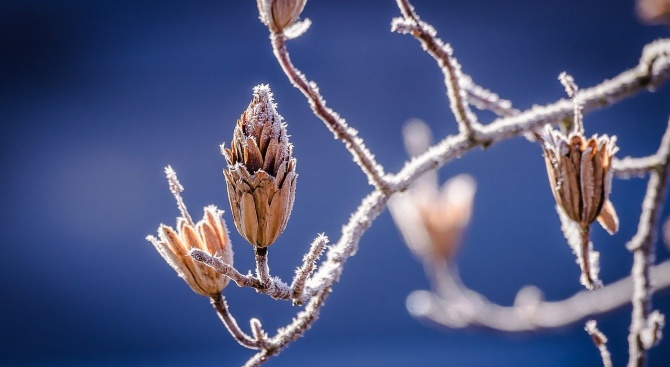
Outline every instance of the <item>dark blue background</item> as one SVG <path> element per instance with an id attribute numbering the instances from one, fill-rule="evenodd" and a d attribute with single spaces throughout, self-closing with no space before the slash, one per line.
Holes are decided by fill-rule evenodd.
<path id="1" fill-rule="evenodd" d="M 300 175 L 292 221 L 271 251 L 272 272 L 288 281 L 312 239 L 322 231 L 337 240 L 341 226 L 371 187 L 346 150 L 311 113 L 301 94 L 291 87 L 271 54 L 267 30 L 259 23 L 254 1 L 68 1 L 4 0 L 0 4 L 0 154 L 2 184 L 0 192 L 0 365 L 17 366 L 178 366 L 183 365 L 236 366 L 252 354 L 235 343 L 220 324 L 206 299 L 192 293 L 144 239 L 162 222 L 173 225 L 177 212 L 163 175 L 163 166 L 172 164 L 186 188 L 184 195 L 193 217 L 200 217 L 202 207 L 212 202 L 228 210 L 219 144 L 230 140 L 234 123 L 248 103 L 254 84 L 270 83 L 292 136 Z M 440 331 L 413 320 L 403 306 L 409 292 L 428 286 L 420 265 L 410 255 L 386 212 L 363 238 L 359 253 L 351 259 L 312 331 L 266 365 L 373 366 L 591 366 L 600 364 L 598 353 L 580 324 L 536 335 L 511 335 L 478 331 Z M 556 76 L 565 69 L 580 86 L 591 86 L 637 64 L 644 43 L 669 35 L 667 28 L 643 26 L 635 17 L 632 1 L 416 1 L 417 10 L 453 47 L 467 74 L 523 109 L 565 97 Z M 439 137 L 458 131 L 449 110 L 440 70 L 411 37 L 389 33 L 390 20 L 399 14 L 394 1 L 308 1 L 304 14 L 315 23 L 305 36 L 288 44 L 295 63 L 319 85 L 329 104 L 354 126 L 389 172 L 399 170 L 405 158 L 400 131 L 407 118 L 424 118 Z M 459 259 L 463 281 L 498 302 L 510 305 L 518 288 L 531 283 L 545 290 L 547 299 L 562 299 L 580 290 L 577 266 L 561 234 L 539 147 L 519 137 L 454 161 L 439 171 L 442 179 L 467 171 L 479 181 L 473 221 Z M 654 94 L 644 93 L 609 109 L 586 115 L 586 132 L 618 134 L 621 156 L 653 154 L 670 115 L 668 86 Z M 614 181 L 612 198 L 621 218 L 621 231 L 612 238 L 599 228 L 592 231 L 596 247 L 602 253 L 602 276 L 607 283 L 627 275 L 632 261 L 624 243 L 635 233 L 646 180 Z M 232 285 L 225 289 L 232 311 L 246 330 L 248 317 L 258 316 L 270 331 L 287 323 L 298 309 Z M 629 307 L 598 318 L 618 366 L 626 362 Z M 252 248 L 237 234 L 226 211 L 236 254 L 235 265 L 243 271 L 253 268 Z M 668 339 L 650 353 L 652 366 L 663 366 L 670 356 Z M 654 303 L 666 314 L 670 309 L 670 293 L 658 293 Z M 668 251 L 658 243 L 659 261 L 668 258 Z M 494 115 L 480 112 L 482 122 L 489 123 Z"/>

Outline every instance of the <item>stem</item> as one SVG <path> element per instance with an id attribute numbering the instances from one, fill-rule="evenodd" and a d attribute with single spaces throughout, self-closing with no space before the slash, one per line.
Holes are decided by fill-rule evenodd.
<path id="1" fill-rule="evenodd" d="M 255 247 L 255 251 L 256 273 L 262 287 L 267 288 L 271 284 L 271 280 L 269 272 L 268 259 L 268 251 L 267 247 Z"/>
<path id="2" fill-rule="evenodd" d="M 667 184 L 670 149 L 670 120 L 656 156 L 659 163 L 655 171 L 651 173 L 642 207 L 638 231 L 628 244 L 628 248 L 633 251 L 633 263 L 631 274 L 633 280 L 632 313 L 629 340 L 629 367 L 642 367 L 646 365 L 647 350 L 643 344 L 641 334 L 645 328 L 652 309 L 652 299 L 653 290 L 650 279 L 650 270 L 655 258 L 654 244 L 656 239 L 656 230 L 659 226 L 665 188 Z"/>
<path id="3" fill-rule="evenodd" d="M 235 319 L 230 313 L 225 298 L 220 294 L 216 295 L 211 297 L 210 302 L 215 309 L 219 317 L 229 332 L 235 339 L 238 343 L 247 348 L 252 349 L 259 349 L 258 341 L 244 333 L 239 327 Z"/>
<path id="4" fill-rule="evenodd" d="M 335 111 L 326 106 L 325 101 L 319 92 L 316 83 L 308 81 L 304 75 L 292 64 L 285 42 L 285 37 L 281 34 L 272 33 L 270 37 L 274 54 L 283 70 L 293 85 L 302 92 L 307 99 L 315 115 L 321 119 L 335 136 L 338 139 L 343 141 L 346 147 L 353 156 L 354 160 L 361 168 L 368 178 L 370 183 L 383 192 L 389 192 L 389 185 L 384 178 L 384 172 L 383 168 L 376 160 L 364 144 L 363 139 L 357 136 L 357 131 L 349 126 L 344 119 L 339 116 Z"/>

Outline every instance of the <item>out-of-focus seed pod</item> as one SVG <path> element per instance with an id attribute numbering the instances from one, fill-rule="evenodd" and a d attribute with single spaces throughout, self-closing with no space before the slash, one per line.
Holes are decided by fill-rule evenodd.
<path id="1" fill-rule="evenodd" d="M 210 297 L 220 293 L 229 282 L 229 278 L 217 272 L 209 266 L 194 261 L 188 254 L 191 249 L 197 248 L 219 258 L 228 264 L 233 265 L 233 256 L 232 247 L 225 224 L 222 218 L 222 211 L 212 205 L 205 207 L 203 219 L 193 224 L 179 193 L 184 190 L 177 180 L 175 172 L 168 165 L 166 172 L 171 190 L 177 200 L 182 216 L 177 218 L 177 231 L 169 226 L 161 224 L 158 229 L 158 237 L 152 236 L 147 236 L 147 240 L 151 242 L 163 258 L 192 289 L 198 294 Z"/>
<path id="2" fill-rule="evenodd" d="M 636 5 L 636 10 L 640 19 L 649 24 L 664 24 L 670 27 L 670 0 L 637 0 Z"/>
<path id="3" fill-rule="evenodd" d="M 254 88 L 252 101 L 237 123 L 230 149 L 222 147 L 222 153 L 225 157 L 228 167 L 223 171 L 226 180 L 229 199 L 236 227 L 239 233 L 253 245 L 262 249 L 273 243 L 286 227 L 294 203 L 296 179 L 296 160 L 292 156 L 292 144 L 289 143 L 283 118 L 277 113 L 271 90 L 268 85 L 260 85 Z"/>

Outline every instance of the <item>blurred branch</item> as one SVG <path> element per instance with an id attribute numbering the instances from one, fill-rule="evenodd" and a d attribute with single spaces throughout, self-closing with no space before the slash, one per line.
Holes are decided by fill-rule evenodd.
<path id="1" fill-rule="evenodd" d="M 439 274 L 438 277 L 451 284 L 449 293 L 440 295 L 429 291 L 415 291 L 407 298 L 407 306 L 412 316 L 450 328 L 479 327 L 508 332 L 526 332 L 563 327 L 594 316 L 615 310 L 630 303 L 633 292 L 633 278 L 630 276 L 592 291 L 581 291 L 561 301 L 543 301 L 541 291 L 534 287 L 523 288 L 517 295 L 514 306 L 501 306 L 490 301 L 480 294 L 466 287 L 451 274 Z M 651 278 L 656 289 L 664 289 L 670 287 L 670 260 L 651 267 Z"/>
<path id="2" fill-rule="evenodd" d="M 670 149 L 670 120 L 656 155 L 659 163 L 651 173 L 649 180 L 646 194 L 642 204 L 642 211 L 638 227 L 638 231 L 626 247 L 633 252 L 633 264 L 630 276 L 633 278 L 632 317 L 629 338 L 629 367 L 645 366 L 647 351 L 652 345 L 657 344 L 657 339 L 650 343 L 645 343 L 643 338 L 647 328 L 651 327 L 655 329 L 658 325 L 650 325 L 648 321 L 652 306 L 651 298 L 653 293 L 650 277 L 650 270 L 655 259 L 654 245 L 656 241 L 656 235 L 660 222 L 660 215 L 664 200 L 664 193 L 667 184 Z"/>

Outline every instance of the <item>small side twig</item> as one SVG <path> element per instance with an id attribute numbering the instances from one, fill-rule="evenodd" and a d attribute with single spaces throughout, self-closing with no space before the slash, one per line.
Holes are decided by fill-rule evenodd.
<path id="1" fill-rule="evenodd" d="M 256 272 L 257 276 L 262 286 L 265 287 L 269 286 L 271 282 L 269 271 L 268 258 L 268 251 L 267 247 L 254 247 L 255 253 Z"/>
<path id="2" fill-rule="evenodd" d="M 225 275 L 234 281 L 239 287 L 250 287 L 256 289 L 258 292 L 266 294 L 273 298 L 286 300 L 291 299 L 291 290 L 288 285 L 277 278 L 270 278 L 269 283 L 264 284 L 257 278 L 251 275 L 244 275 L 240 273 L 230 265 L 224 262 L 220 259 L 198 249 L 193 249 L 188 253 L 194 260 L 210 266 L 219 273 Z"/>
<path id="3" fill-rule="evenodd" d="M 322 290 L 319 294 L 312 298 L 304 310 L 300 312 L 290 325 L 278 330 L 275 336 L 265 341 L 266 347 L 250 358 L 243 367 L 255 367 L 259 366 L 265 362 L 271 357 L 278 354 L 290 343 L 304 334 L 306 330 L 310 328 L 313 322 L 317 320 L 318 316 L 326 297 L 330 291 L 330 287 Z"/>
<path id="4" fill-rule="evenodd" d="M 252 349 L 259 349 L 260 347 L 257 339 L 255 339 L 249 336 L 240 329 L 234 317 L 230 313 L 225 298 L 220 294 L 210 297 L 210 301 L 222 322 L 230 333 L 238 343 L 247 348 Z"/>
<path id="5" fill-rule="evenodd" d="M 297 269 L 294 279 L 291 285 L 293 299 L 295 304 L 299 304 L 302 303 L 302 298 L 304 294 L 305 283 L 307 279 L 312 273 L 315 267 L 316 262 L 323 252 L 328 242 L 328 238 L 324 234 L 320 234 L 312 243 L 309 251 L 303 258 L 302 266 Z"/>
<path id="6" fill-rule="evenodd" d="M 604 367 L 612 367 L 611 356 L 606 344 L 607 340 L 606 336 L 597 328 L 597 322 L 594 320 L 590 320 L 586 322 L 585 328 L 586 332 L 592 337 L 594 343 L 600 352 Z"/>

